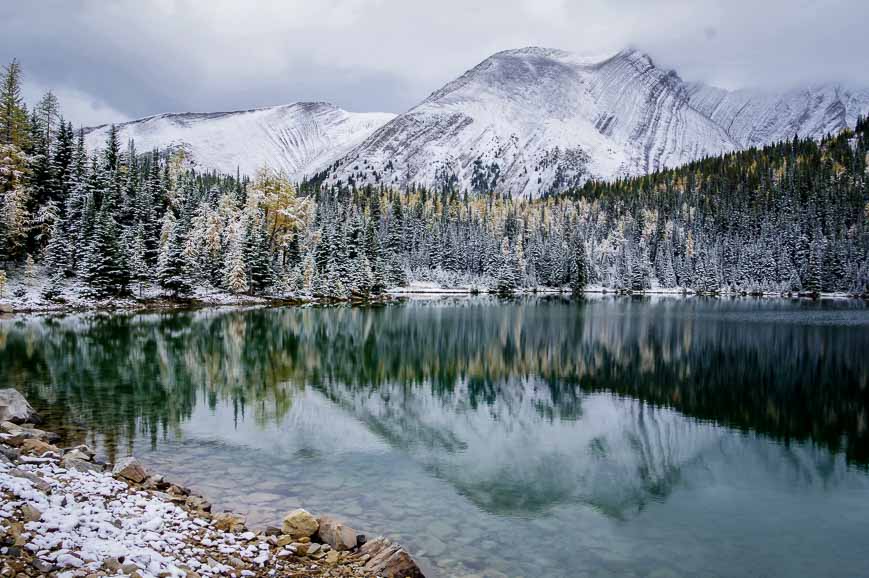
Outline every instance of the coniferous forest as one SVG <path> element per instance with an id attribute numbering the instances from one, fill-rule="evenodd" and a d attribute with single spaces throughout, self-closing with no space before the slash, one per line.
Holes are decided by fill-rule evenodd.
<path id="1" fill-rule="evenodd" d="M 21 96 L 21 65 L 15 60 L 3 70 L 0 105 L 0 297 L 12 277 L 20 280 L 18 294 L 38 285 L 41 299 L 63 302 L 72 292 L 94 299 L 150 295 L 185 296 L 207 287 L 229 293 L 337 300 L 378 298 L 390 288 L 417 282 L 506 293 L 543 288 L 580 291 L 592 287 L 629 291 L 679 288 L 704 293 L 869 293 L 869 193 L 866 189 L 869 124 L 864 118 L 852 129 L 817 141 L 801 138 L 700 161 L 645 176 L 609 182 L 590 181 L 566 193 L 534 199 L 513 199 L 498 193 L 496 178 L 488 192 L 458 190 L 448 183 L 438 190 L 414 185 L 405 191 L 344 183 L 326 187 L 320 177 L 296 184 L 265 167 L 256 175 L 226 175 L 194 170 L 179 151 L 137 151 L 134 142 L 120 142 L 114 128 L 100 151 L 86 150 L 84 131 L 65 121 L 57 98 L 50 92 L 30 109 Z"/>

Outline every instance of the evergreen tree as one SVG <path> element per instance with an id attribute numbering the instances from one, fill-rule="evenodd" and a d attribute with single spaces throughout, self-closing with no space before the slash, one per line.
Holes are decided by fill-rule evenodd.
<path id="1" fill-rule="evenodd" d="M 509 295 L 515 292 L 518 286 L 517 270 L 515 254 L 513 250 L 509 245 L 509 241 L 505 238 L 502 242 L 501 259 L 501 264 L 498 273 L 495 290 L 499 295 Z"/>
<path id="2" fill-rule="evenodd" d="M 239 239 L 233 242 L 231 249 L 227 256 L 226 266 L 224 272 L 224 281 L 226 289 L 233 293 L 237 294 L 246 293 L 249 288 L 243 249 L 243 241 Z"/>
<path id="3" fill-rule="evenodd" d="M 571 281 L 571 290 L 575 293 L 580 293 L 585 290 L 589 280 L 589 267 L 587 261 L 584 245 L 581 238 L 577 235 L 574 245 L 574 262 L 573 273 Z"/>
<path id="4" fill-rule="evenodd" d="M 191 289 L 188 263 L 183 253 L 185 237 L 183 225 L 180 221 L 171 226 L 163 254 L 159 260 L 159 264 L 157 272 L 157 281 L 162 288 L 169 291 L 174 295 L 186 295 Z"/>
<path id="5" fill-rule="evenodd" d="M 84 264 L 83 280 L 89 285 L 91 295 L 100 298 L 128 295 L 130 276 L 124 252 L 120 245 L 119 229 L 114 219 L 110 205 L 106 204 L 99 210 L 90 242 L 90 246 Z"/>
<path id="6" fill-rule="evenodd" d="M 146 260 L 146 256 L 145 229 L 143 224 L 139 223 L 136 228 L 132 243 L 130 244 L 128 252 L 128 260 L 132 282 L 138 286 L 139 295 L 142 295 L 143 285 L 151 280 L 151 270 Z"/>
<path id="7" fill-rule="evenodd" d="M 245 236 L 244 251 L 245 259 L 248 269 L 249 290 L 256 294 L 262 293 L 273 281 L 272 270 L 269 253 L 269 244 L 265 229 L 260 219 L 252 219 Z"/>
<path id="8" fill-rule="evenodd" d="M 10 64 L 4 67 L 2 78 L 0 78 L 0 144 L 13 146 L 22 151 L 28 147 L 30 131 L 27 112 L 21 92 L 22 76 L 21 64 L 14 58 Z"/>

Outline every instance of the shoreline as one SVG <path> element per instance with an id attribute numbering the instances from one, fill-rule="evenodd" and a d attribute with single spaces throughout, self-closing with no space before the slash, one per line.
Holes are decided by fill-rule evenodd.
<path id="1" fill-rule="evenodd" d="M 93 450 L 85 445 L 62 448 L 60 435 L 37 428 L 38 417 L 17 389 L 0 389 L 0 575 L 17 577 L 92 578 L 108 576 L 201 578 L 223 576 L 237 578 L 274 576 L 424 578 L 421 569 L 405 549 L 383 537 L 369 538 L 330 516 L 315 517 L 302 508 L 287 512 L 281 527 L 247 528 L 245 516 L 230 511 L 214 512 L 208 499 L 149 471 L 131 455 L 112 464 L 99 460 Z"/>
<path id="2" fill-rule="evenodd" d="M 429 288 L 398 288 L 390 290 L 380 299 L 324 299 L 294 296 L 253 296 L 245 295 L 232 299 L 218 293 L 220 298 L 200 297 L 176 297 L 110 299 L 105 301 L 56 303 L 52 302 L 19 305 L 0 299 L 0 316 L 33 313 L 59 314 L 82 312 L 153 312 L 232 307 L 292 307 L 350 305 L 379 305 L 407 299 L 446 297 L 469 297 L 486 296 L 507 298 L 544 296 L 619 296 L 628 297 L 661 296 L 687 299 L 696 297 L 719 298 L 759 298 L 816 301 L 835 300 L 869 301 L 869 295 L 845 293 L 809 293 L 739 292 L 726 291 L 711 293 L 700 293 L 690 290 L 655 289 L 640 291 L 628 291 L 598 287 L 587 289 L 577 295 L 567 290 L 545 289 L 521 290 L 508 294 L 474 288 L 433 287 Z"/>

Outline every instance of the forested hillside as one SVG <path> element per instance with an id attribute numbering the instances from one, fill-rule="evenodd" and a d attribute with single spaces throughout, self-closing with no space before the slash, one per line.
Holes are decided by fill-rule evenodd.
<path id="1" fill-rule="evenodd" d="M 589 183 L 566 194 L 520 201 L 498 191 L 474 193 L 449 185 L 437 190 L 415 187 L 405 190 L 324 184 L 318 179 L 296 185 L 266 168 L 252 176 L 213 174 L 184 169 L 183 157 L 154 151 L 138 152 L 133 142 L 122 143 L 112 128 L 101 151 L 89 155 L 82 132 L 63 119 L 58 101 L 50 92 L 30 110 L 20 96 L 21 67 L 14 61 L 4 70 L 0 105 L 0 296 L 38 294 L 42 300 L 99 299 L 143 294 L 186 295 L 204 288 L 234 293 L 339 299 L 377 297 L 391 287 L 424 281 L 505 293 L 541 287 L 579 290 L 592 286 L 634 291 L 678 287 L 703 292 L 846 292 L 865 294 L 869 289 L 869 195 L 866 190 L 869 123 L 819 141 L 798 138 L 761 149 L 752 149 L 629 180 Z"/>

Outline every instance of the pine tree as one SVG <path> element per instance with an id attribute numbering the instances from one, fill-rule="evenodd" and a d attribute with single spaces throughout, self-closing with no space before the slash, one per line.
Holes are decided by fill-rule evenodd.
<path id="1" fill-rule="evenodd" d="M 128 259 L 131 276 L 131 281 L 138 285 L 139 295 L 142 296 L 143 285 L 151 280 L 151 270 L 146 260 L 145 228 L 143 224 L 139 223 L 136 228 L 133 240 L 129 247 L 128 254 Z"/>
<path id="2" fill-rule="evenodd" d="M 22 71 L 20 63 L 14 58 L 10 64 L 4 67 L 2 79 L 0 79 L 0 144 L 13 146 L 20 150 L 27 149 L 29 142 L 29 124 L 23 98 L 21 93 Z"/>
<path id="3" fill-rule="evenodd" d="M 803 288 L 807 291 L 814 294 L 820 293 L 823 287 L 822 270 L 822 258 L 821 254 L 822 250 L 820 243 L 815 243 L 811 248 L 808 261 L 806 276 L 803 282 Z"/>
<path id="4" fill-rule="evenodd" d="M 361 250 L 356 257 L 351 280 L 353 294 L 359 297 L 366 298 L 370 295 L 373 282 L 373 273 L 371 265 L 365 252 Z"/>
<path id="5" fill-rule="evenodd" d="M 368 261 L 371 265 L 371 280 L 369 290 L 371 296 L 376 298 L 384 295 L 388 287 L 388 274 L 385 263 L 382 256 L 382 251 L 378 236 L 376 232 L 376 222 L 370 217 L 366 231 L 366 248 L 365 255 Z"/>
<path id="6" fill-rule="evenodd" d="M 313 252 L 307 251 L 300 265 L 300 284 L 299 289 L 307 294 L 311 294 L 313 291 L 317 273 L 315 260 Z"/>
<path id="7" fill-rule="evenodd" d="M 105 205 L 98 212 L 84 266 L 83 279 L 90 286 L 90 294 L 98 298 L 128 295 L 130 276 L 125 254 L 120 245 L 119 229 L 112 214 L 111 206 Z"/>
<path id="8" fill-rule="evenodd" d="M 66 227 L 65 223 L 61 218 L 55 221 L 51 235 L 43 260 L 46 266 L 49 275 L 53 276 L 57 275 L 61 280 L 65 277 L 67 272 L 67 266 L 70 256 L 70 245 L 66 235 Z"/>
<path id="9" fill-rule="evenodd" d="M 509 243 L 508 239 L 504 238 L 502 241 L 501 258 L 501 264 L 498 272 L 495 290 L 499 295 L 509 295 L 515 292 L 518 286 L 517 270 L 515 254 Z"/>
<path id="10" fill-rule="evenodd" d="M 247 274 L 247 267 L 244 258 L 244 239 L 240 230 L 237 230 L 230 242 L 230 249 L 226 257 L 226 261 L 224 269 L 224 286 L 229 292 L 237 294 L 246 293 L 249 289 Z"/>
<path id="11" fill-rule="evenodd" d="M 188 294 L 191 289 L 188 263 L 183 253 L 185 240 L 182 222 L 179 221 L 172 226 L 165 245 L 163 254 L 159 260 L 159 266 L 157 272 L 157 281 L 161 287 L 176 296 Z"/>
<path id="12" fill-rule="evenodd" d="M 575 293 L 580 293 L 585 290 L 589 280 L 589 269 L 584 244 L 581 238 L 577 236 L 574 243 L 574 262 L 573 273 L 571 281 L 571 290 Z"/>
<path id="13" fill-rule="evenodd" d="M 36 280 L 36 268 L 35 261 L 32 256 L 33 255 L 28 254 L 25 260 L 24 273 L 24 277 L 25 281 L 28 286 L 33 286 Z"/>
<path id="14" fill-rule="evenodd" d="M 248 228 L 244 245 L 245 260 L 248 268 L 249 289 L 253 293 L 258 294 L 263 292 L 273 281 L 273 273 L 270 260 L 268 237 L 260 219 L 253 219 Z"/>
<path id="15" fill-rule="evenodd" d="M 2 238 L 0 238 L 0 256 L 5 260 L 16 260 L 22 258 L 27 248 L 27 241 L 31 223 L 30 204 L 30 190 L 27 185 L 29 176 L 30 164 L 29 158 L 24 152 L 14 145 L 0 145 L 0 202 L 0 220 L 2 220 Z"/>

